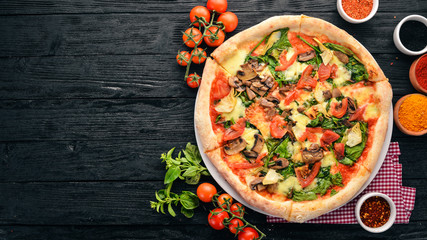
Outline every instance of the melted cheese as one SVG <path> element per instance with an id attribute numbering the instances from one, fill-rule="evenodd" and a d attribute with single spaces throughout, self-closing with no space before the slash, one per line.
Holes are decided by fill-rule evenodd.
<path id="1" fill-rule="evenodd" d="M 315 178 L 312 182 L 312 183 L 303 189 L 306 191 L 310 191 L 316 188 L 317 186 L 317 179 Z"/>
<path id="2" fill-rule="evenodd" d="M 299 75 L 303 74 L 302 73 L 308 65 L 306 63 L 302 63 L 297 61 L 295 61 L 288 69 L 284 71 L 284 75 L 286 79 L 298 79 Z"/>
<path id="3" fill-rule="evenodd" d="M 302 147 L 300 142 L 296 142 L 294 143 L 293 144 L 293 149 L 292 160 L 295 162 L 302 162 L 301 147 Z"/>
<path id="4" fill-rule="evenodd" d="M 375 119 L 379 117 L 380 113 L 380 112 L 376 105 L 372 104 L 369 104 L 366 108 L 364 114 L 364 118 L 365 120 L 370 119 Z"/>
<path id="5" fill-rule="evenodd" d="M 278 173 L 273 169 L 270 168 L 267 173 L 262 182 L 263 186 L 264 185 L 274 184 L 278 182 L 278 181 L 283 179 L 283 175 L 282 175 Z"/>
<path id="6" fill-rule="evenodd" d="M 284 194 L 288 194 L 291 190 L 300 191 L 303 189 L 295 176 L 290 176 L 285 180 L 281 182 L 278 183 L 278 191 Z"/>
<path id="7" fill-rule="evenodd" d="M 255 129 L 251 128 L 245 128 L 244 133 L 243 131 L 242 137 L 246 142 L 247 143 L 246 148 L 248 150 L 252 149 L 252 146 L 253 148 L 255 142 L 255 138 L 254 135 L 258 133 L 259 133 L 259 131 Z"/>
<path id="8" fill-rule="evenodd" d="M 298 139 L 303 135 L 306 130 L 306 125 L 311 121 L 308 117 L 303 114 L 299 113 L 296 114 L 291 116 L 290 118 L 295 121 L 296 121 L 296 124 L 292 129 L 297 139 Z"/>
<path id="9" fill-rule="evenodd" d="M 232 111 L 228 113 L 223 113 L 220 115 L 224 117 L 226 121 L 228 121 L 232 119 L 236 121 L 241 117 L 244 117 L 246 108 L 243 104 L 241 99 L 239 98 L 237 98 L 236 103 Z"/>
<path id="10" fill-rule="evenodd" d="M 240 70 L 240 66 L 243 64 L 248 53 L 247 51 L 243 50 L 237 50 L 234 54 L 230 55 L 232 56 L 221 63 L 222 67 L 226 69 L 232 76 L 236 75 L 237 71 Z"/>
<path id="11" fill-rule="evenodd" d="M 321 167 L 325 167 L 334 166 L 336 164 L 336 160 L 333 153 L 332 152 L 328 152 L 321 161 Z"/>
<path id="12" fill-rule="evenodd" d="M 334 55 L 331 60 L 330 62 L 331 66 L 332 64 L 336 64 L 338 68 L 337 71 L 336 76 L 337 74 L 337 78 L 333 79 L 334 82 L 337 87 L 341 86 L 347 81 L 351 79 L 351 73 L 347 70 L 345 66 L 342 62 L 338 60 L 338 58 Z"/>

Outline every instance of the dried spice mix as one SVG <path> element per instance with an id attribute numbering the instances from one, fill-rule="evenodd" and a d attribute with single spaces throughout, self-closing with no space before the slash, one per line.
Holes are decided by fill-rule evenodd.
<path id="1" fill-rule="evenodd" d="M 363 19 L 367 17 L 370 13 L 373 7 L 373 0 L 342 0 L 342 6 L 346 14 L 350 17 L 356 19 Z"/>
<path id="2" fill-rule="evenodd" d="M 360 217 L 362 221 L 366 226 L 374 228 L 380 227 L 382 226 L 389 220 L 390 216 L 390 206 L 387 201 L 383 198 L 378 196 L 374 196 L 369 198 L 362 204 L 360 212 Z"/>

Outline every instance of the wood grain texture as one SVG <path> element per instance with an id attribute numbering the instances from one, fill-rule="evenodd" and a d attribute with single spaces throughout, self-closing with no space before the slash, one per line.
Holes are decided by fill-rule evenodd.
<path id="1" fill-rule="evenodd" d="M 0 99 L 57 99 L 80 98 L 125 98 L 129 99 L 151 97 L 167 98 L 174 97 L 188 97 L 195 98 L 197 90 L 188 88 L 184 80 L 185 68 L 177 65 L 175 59 L 175 52 L 165 55 L 130 55 L 74 56 L 24 57 L 0 58 Z M 409 67 L 415 58 L 399 54 L 373 54 L 375 58 L 391 82 L 395 96 L 402 96 L 414 92 L 408 76 Z M 204 65 L 193 65 L 192 70 L 201 74 Z"/>
<path id="2" fill-rule="evenodd" d="M 180 12 L 185 13 L 189 12 L 191 8 L 197 5 L 205 5 L 206 1 L 200 0 L 184 0 L 164 1 L 148 0 L 144 1 L 126 0 L 122 1 L 106 0 L 92 0 L 86 1 L 82 0 L 76 1 L 59 0 L 55 1 L 49 0 L 28 0 L 24 1 L 16 0 L 3 0 L 0 12 L 1 15 L 34 14 L 87 13 L 97 13 L 101 14 L 122 12 L 131 13 L 173 12 Z M 281 12 L 285 11 L 314 12 L 325 12 L 336 11 L 336 1 L 326 1 L 318 2 L 314 5 L 309 1 L 256 1 L 234 0 L 229 2 L 228 9 L 234 12 Z M 427 6 L 420 1 L 412 0 L 406 1 L 385 1 L 381 3 L 378 11 L 394 12 L 398 12 L 402 9 L 409 11 L 427 11 Z"/>
<path id="3" fill-rule="evenodd" d="M 31 183 L 0 183 L 0 224 L 49 225 L 175 225 L 188 225 L 206 223 L 207 219 L 208 209 L 212 208 L 212 204 L 206 204 L 204 211 L 202 206 L 195 211 L 195 216 L 191 219 L 187 219 L 181 215 L 176 218 L 161 214 L 149 208 L 149 201 L 155 199 L 154 192 L 164 186 L 163 181 L 151 182 L 145 181 L 141 182 L 55 182 L 43 183 L 39 182 Z M 426 221 L 427 205 L 423 203 L 427 195 L 427 179 L 405 180 L 402 184 L 417 188 L 417 193 L 414 212 L 412 210 L 411 221 Z M 265 222 L 265 216 L 250 211 L 247 218 L 256 224 Z M 189 190 L 195 192 L 195 186 L 190 186 L 182 182 L 176 182 L 173 191 L 178 193 L 182 190 Z"/>
<path id="4" fill-rule="evenodd" d="M 0 57 L 21 56 L 85 55 L 140 54 L 171 54 L 176 55 L 177 50 L 183 48 L 181 31 L 185 30 L 189 23 L 188 14 L 168 13 L 142 14 L 108 14 L 56 15 L 0 16 L 0 28 L 3 33 L 0 46 Z M 371 20 L 363 24 L 355 25 L 346 22 L 335 12 L 322 13 L 310 12 L 310 16 L 319 17 L 332 23 L 343 29 L 345 29 L 357 39 L 372 53 L 398 53 L 392 40 L 392 35 L 395 25 L 409 13 L 379 13 Z M 252 21 L 241 21 L 235 32 L 243 30 L 272 16 L 278 15 L 277 12 L 247 12 L 238 14 L 241 19 L 257 19 Z M 279 14 L 290 14 L 290 12 L 282 12 Z"/>

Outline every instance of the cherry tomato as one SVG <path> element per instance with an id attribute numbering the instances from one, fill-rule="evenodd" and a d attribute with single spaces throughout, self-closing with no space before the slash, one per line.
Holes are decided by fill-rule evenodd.
<path id="1" fill-rule="evenodd" d="M 225 131 L 224 135 L 223 136 L 223 141 L 227 141 L 238 138 L 238 137 L 242 135 L 245 129 L 246 123 L 246 119 L 244 118 L 240 118 L 238 121 Z"/>
<path id="2" fill-rule="evenodd" d="M 285 135 L 287 131 L 285 127 L 286 127 L 287 123 L 281 116 L 277 115 L 272 120 L 270 124 L 270 132 L 272 137 L 275 138 L 281 138 Z"/>
<path id="3" fill-rule="evenodd" d="M 228 207 L 227 206 L 226 202 L 228 202 L 230 206 L 231 205 L 233 201 L 233 199 L 229 194 L 225 193 L 221 194 L 218 198 L 218 204 L 224 208 Z"/>
<path id="4" fill-rule="evenodd" d="M 334 152 L 337 160 L 340 160 L 344 158 L 345 147 L 344 143 L 335 143 L 334 146 Z"/>
<path id="5" fill-rule="evenodd" d="M 192 57 L 192 62 L 196 64 L 200 64 L 204 62 L 206 62 L 205 61 L 207 57 L 206 51 L 201 48 L 196 48 L 196 49 L 191 51 L 192 56 L 194 53 L 193 59 Z"/>
<path id="6" fill-rule="evenodd" d="M 229 218 L 229 214 L 221 209 L 219 208 L 212 210 L 210 214 L 209 212 L 208 218 L 208 222 L 211 227 L 216 230 L 220 230 L 224 229 L 224 222 L 223 224 L 224 219 Z M 216 215 L 213 215 L 212 212 L 216 213 Z"/>
<path id="7" fill-rule="evenodd" d="M 224 42 L 225 36 L 224 32 L 222 30 L 215 26 L 211 26 L 206 32 L 206 36 L 204 38 L 205 43 L 209 46 L 212 47 L 216 47 L 220 45 Z"/>
<path id="8" fill-rule="evenodd" d="M 177 53 L 176 59 L 178 64 L 182 66 L 187 66 L 187 62 L 185 61 L 189 61 L 191 56 L 191 54 L 187 51 L 181 51 L 178 55 Z"/>
<path id="9" fill-rule="evenodd" d="M 320 161 L 315 163 L 307 177 L 304 178 L 302 174 L 303 169 L 309 166 L 308 165 L 308 164 L 302 167 L 299 167 L 295 168 L 295 172 L 298 180 L 302 188 L 304 188 L 311 184 L 317 175 L 320 169 L 321 163 Z"/>
<path id="10" fill-rule="evenodd" d="M 235 234 L 237 230 L 236 228 L 239 228 L 244 226 L 243 220 L 242 222 L 240 219 L 235 218 L 230 221 L 230 225 L 228 226 L 231 233 Z M 240 229 L 239 233 L 241 231 Z"/>
<path id="11" fill-rule="evenodd" d="M 196 45 L 200 45 L 202 41 L 198 41 L 202 38 L 202 34 L 198 29 L 194 28 L 188 28 L 183 35 L 183 37 L 182 38 L 185 44 L 186 45 L 191 48 L 194 48 L 197 42 L 199 43 Z M 191 36 L 192 38 L 188 37 Z"/>
<path id="12" fill-rule="evenodd" d="M 310 65 L 306 67 L 306 68 L 303 72 L 297 85 L 297 88 L 301 89 L 308 88 L 313 89 L 316 87 L 317 83 L 316 79 L 314 79 L 311 75 L 314 68 L 313 65 Z"/>
<path id="13" fill-rule="evenodd" d="M 210 12 L 206 7 L 202 6 L 195 6 L 190 12 L 190 20 L 191 22 L 195 22 L 197 20 L 196 17 L 196 16 L 200 18 L 202 17 L 206 20 L 205 21 L 209 23 L 211 15 Z M 199 23 L 197 22 L 193 24 L 194 26 L 199 27 Z"/>
<path id="14" fill-rule="evenodd" d="M 197 195 L 199 199 L 203 202 L 211 202 L 212 198 L 217 192 L 217 190 L 215 186 L 209 183 L 203 183 L 199 185 L 197 189 Z"/>
<path id="15" fill-rule="evenodd" d="M 349 99 L 345 98 L 340 102 L 342 103 L 334 102 L 331 105 L 330 111 L 332 115 L 338 118 L 342 118 L 346 113 L 348 105 L 348 100 Z"/>
<path id="16" fill-rule="evenodd" d="M 259 235 L 257 231 L 251 227 L 245 227 L 238 235 L 238 240 L 253 240 L 259 238 Z"/>
<path id="17" fill-rule="evenodd" d="M 245 209 L 243 205 L 239 203 L 235 203 L 231 205 L 230 210 L 232 213 L 238 216 L 243 217 Z"/>
<path id="18" fill-rule="evenodd" d="M 224 13 L 226 10 L 228 5 L 227 0 L 208 0 L 207 3 L 207 7 L 209 10 L 213 10 L 220 13 Z"/>
<path id="19" fill-rule="evenodd" d="M 295 61 L 298 55 L 296 52 L 288 61 L 286 57 L 287 55 L 287 51 L 285 50 L 283 50 L 279 57 L 279 59 L 280 65 L 275 67 L 275 71 L 283 71 L 287 70 L 288 67 L 292 65 Z"/>
<path id="20" fill-rule="evenodd" d="M 328 79 L 331 75 L 332 66 L 328 64 L 329 65 L 326 65 L 322 63 L 319 68 L 318 73 L 319 82 L 320 81 L 324 81 Z"/>
<path id="21" fill-rule="evenodd" d="M 199 75 L 195 73 L 196 74 L 191 74 L 187 77 L 186 82 L 187 80 L 187 85 L 192 88 L 196 88 L 199 87 L 201 79 Z"/>
<path id="22" fill-rule="evenodd" d="M 320 140 L 320 142 L 322 146 L 328 146 L 340 138 L 340 135 L 330 130 L 326 130 L 323 134 Z"/>
<path id="23" fill-rule="evenodd" d="M 238 24 L 238 19 L 236 15 L 232 12 L 225 12 L 218 17 L 217 21 L 219 21 L 223 23 L 225 28 L 224 31 L 227 32 L 231 32 L 235 30 Z"/>

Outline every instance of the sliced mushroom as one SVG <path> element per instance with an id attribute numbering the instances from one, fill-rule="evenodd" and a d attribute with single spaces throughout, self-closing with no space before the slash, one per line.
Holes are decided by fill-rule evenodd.
<path id="1" fill-rule="evenodd" d="M 288 92 L 291 91 L 293 87 L 292 86 L 294 85 L 286 85 L 283 87 L 279 88 L 279 93 L 280 93 L 284 95 Z"/>
<path id="2" fill-rule="evenodd" d="M 247 144 L 245 140 L 240 137 L 237 137 L 239 138 L 230 141 L 224 146 L 224 150 L 226 154 L 231 155 L 238 153 L 243 150 L 244 150 Z"/>
<path id="3" fill-rule="evenodd" d="M 255 137 L 255 141 L 254 145 L 251 150 L 254 152 L 256 152 L 258 154 L 261 152 L 264 146 L 264 142 L 265 142 L 264 138 L 259 134 L 255 134 L 254 137 Z"/>
<path id="4" fill-rule="evenodd" d="M 286 127 L 287 133 L 289 137 L 290 137 L 292 141 L 296 141 L 296 138 L 292 130 L 293 123 L 292 121 L 287 123 L 289 124 Z"/>
<path id="5" fill-rule="evenodd" d="M 253 190 L 261 191 L 267 188 L 263 185 L 262 182 L 264 178 L 265 177 L 258 177 L 256 178 L 250 182 L 250 189 Z"/>
<path id="6" fill-rule="evenodd" d="M 282 114 L 280 115 L 285 118 L 291 115 L 291 109 L 287 109 L 283 110 Z"/>
<path id="7" fill-rule="evenodd" d="M 297 109 L 298 112 L 301 113 L 305 111 L 305 107 L 303 106 L 299 106 Z"/>
<path id="8" fill-rule="evenodd" d="M 254 70 L 258 72 L 262 71 L 266 66 L 266 64 L 260 64 L 257 60 L 253 59 L 252 59 L 249 61 L 248 62 L 252 68 Z"/>
<path id="9" fill-rule="evenodd" d="M 347 55 L 339 51 L 334 51 L 334 54 L 339 60 L 345 64 L 347 64 L 349 61 L 349 59 Z"/>
<path id="10" fill-rule="evenodd" d="M 315 51 L 313 50 L 309 51 L 308 51 L 304 53 L 298 55 L 298 60 L 301 61 L 305 62 L 306 61 L 313 59 L 315 56 Z"/>
<path id="11" fill-rule="evenodd" d="M 265 86 L 261 83 L 259 82 L 255 82 L 251 85 L 250 89 L 254 92 L 261 96 L 263 96 L 266 92 L 266 90 L 264 90 L 260 89 L 264 87 Z"/>
<path id="12" fill-rule="evenodd" d="M 351 114 L 355 112 L 357 108 L 356 104 L 352 98 L 348 97 L 347 96 L 348 104 L 348 112 Z"/>
<path id="13" fill-rule="evenodd" d="M 248 63 L 241 65 L 242 70 L 237 71 L 237 76 L 240 80 L 245 81 L 251 80 L 257 76 L 257 73 L 254 71 L 249 63 Z"/>
<path id="14" fill-rule="evenodd" d="M 270 193 L 276 193 L 278 188 L 278 183 L 274 183 L 276 184 L 271 184 L 267 186 L 267 191 Z"/>
<path id="15" fill-rule="evenodd" d="M 332 97 L 335 98 L 339 97 L 343 94 L 341 92 L 338 88 L 334 88 L 332 91 Z"/>
<path id="16" fill-rule="evenodd" d="M 249 100 L 253 100 L 256 96 L 256 95 L 250 88 L 246 88 L 246 92 L 248 96 Z"/>
<path id="17" fill-rule="evenodd" d="M 277 110 L 274 108 L 267 108 L 265 111 L 266 114 L 265 117 L 267 120 L 271 121 L 273 117 L 277 114 Z"/>
<path id="18" fill-rule="evenodd" d="M 275 104 L 269 101 L 265 98 L 261 98 L 260 101 L 260 105 L 266 108 L 271 108 L 275 107 Z"/>
<path id="19" fill-rule="evenodd" d="M 330 99 L 332 96 L 332 94 L 330 90 L 326 90 L 324 91 L 323 92 L 323 96 L 325 100 L 325 101 Z"/>
<path id="20" fill-rule="evenodd" d="M 289 161 L 287 159 L 283 158 L 279 158 L 273 162 L 276 163 L 270 168 L 275 169 L 281 169 L 285 168 L 289 166 Z"/>
<path id="21" fill-rule="evenodd" d="M 324 156 L 323 151 L 318 144 L 311 144 L 310 148 L 309 149 L 305 148 L 302 152 L 302 158 L 303 162 L 310 164 L 314 163 L 321 160 L 323 157 Z"/>
<path id="22" fill-rule="evenodd" d="M 276 105 L 280 103 L 279 99 L 275 98 L 277 97 L 271 96 L 266 97 L 267 100 L 275 104 Z"/>
<path id="23" fill-rule="evenodd" d="M 240 80 L 236 77 L 232 77 L 230 78 L 229 79 L 229 85 L 234 88 L 239 92 L 243 92 L 246 88 L 241 81 L 242 80 Z"/>
<path id="24" fill-rule="evenodd" d="M 274 86 L 274 79 L 270 76 L 268 76 L 264 78 L 265 82 L 264 80 L 264 85 L 268 88 L 270 89 L 271 88 Z"/>
<path id="25" fill-rule="evenodd" d="M 339 121 L 345 126 L 350 128 L 354 126 L 353 125 L 348 119 L 344 119 L 344 120 Z"/>
<path id="26" fill-rule="evenodd" d="M 251 150 L 252 151 L 246 150 L 242 152 L 244 153 L 243 154 L 251 161 L 255 161 L 258 156 L 258 153 Z"/>

